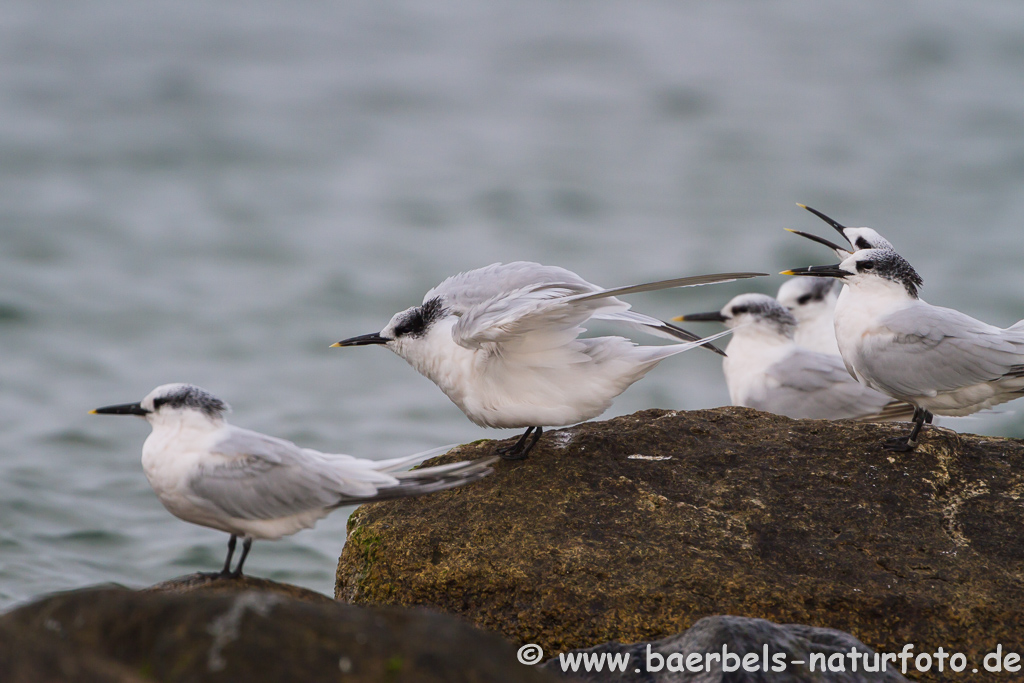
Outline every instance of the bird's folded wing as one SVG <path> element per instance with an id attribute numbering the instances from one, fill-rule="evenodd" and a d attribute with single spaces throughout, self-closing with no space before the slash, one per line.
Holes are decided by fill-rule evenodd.
<path id="1" fill-rule="evenodd" d="M 213 452 L 224 456 L 224 462 L 201 469 L 190 482 L 191 492 L 227 515 L 245 519 L 274 519 L 338 505 L 339 500 L 350 497 L 367 498 L 374 496 L 380 487 L 393 486 L 398 482 L 394 477 L 373 468 L 374 462 L 343 455 L 329 455 L 301 448 L 290 442 L 239 428 L 235 428 L 212 448 Z"/>
<path id="2" fill-rule="evenodd" d="M 453 329 L 453 338 L 458 344 L 471 348 L 479 348 L 486 343 L 514 343 L 523 345 L 522 351 L 540 351 L 568 343 L 580 333 L 579 325 L 591 317 L 652 326 L 652 322 L 623 319 L 622 315 L 629 310 L 629 305 L 617 299 L 615 295 L 724 282 L 761 275 L 757 273 L 725 273 L 713 275 L 696 276 L 596 291 L 593 285 L 577 279 L 536 283 L 500 294 L 467 309 Z"/>
<path id="3" fill-rule="evenodd" d="M 859 383 L 849 373 L 838 356 L 800 349 L 774 364 L 766 373 L 779 384 L 778 397 L 786 409 L 777 411 L 787 414 L 799 414 L 818 415 L 832 419 L 853 418 L 877 413 L 889 402 L 889 398 Z"/>
<path id="4" fill-rule="evenodd" d="M 1003 330 L 974 319 L 955 310 L 927 305 L 923 304 L 903 309 L 879 320 L 881 333 L 865 337 L 860 362 L 873 379 L 896 395 L 927 395 L 1000 379 L 1024 358 L 1024 330 Z"/>
<path id="5" fill-rule="evenodd" d="M 486 344 L 513 345 L 519 350 L 542 350 L 567 345 L 582 332 L 581 324 L 592 316 L 594 311 L 602 307 L 598 304 L 574 302 L 570 297 L 579 292 L 580 287 L 569 283 L 533 285 L 505 293 L 468 309 L 452 328 L 454 342 L 469 348 L 481 348 Z"/>

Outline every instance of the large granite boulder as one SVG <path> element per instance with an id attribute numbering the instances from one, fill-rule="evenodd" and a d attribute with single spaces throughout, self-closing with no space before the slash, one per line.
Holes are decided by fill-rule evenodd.
<path id="1" fill-rule="evenodd" d="M 527 461 L 498 463 L 495 474 L 469 486 L 429 496 L 364 505 L 350 518 L 348 539 L 338 565 L 336 598 L 358 604 L 428 605 L 503 634 L 515 643 L 539 643 L 547 656 L 608 641 L 640 642 L 682 632 L 707 615 L 727 614 L 844 630 L 875 649 L 892 652 L 914 642 L 917 651 L 965 652 L 974 667 L 999 643 L 1005 651 L 1024 652 L 1024 441 L 964 435 L 928 427 L 916 452 L 895 453 L 882 449 L 882 440 L 904 433 L 907 425 L 793 420 L 738 407 L 689 412 L 649 411 L 546 433 Z M 494 441 L 462 446 L 438 461 L 479 457 L 493 452 Z"/>
<path id="2" fill-rule="evenodd" d="M 337 603 L 301 601 L 278 592 L 250 591 L 139 592 L 120 588 L 94 588 L 53 595 L 0 616 L 0 681 L 7 683 L 168 683 L 301 681 L 305 683 L 452 682 L 540 683 L 553 678 L 547 672 L 518 664 L 514 648 L 499 637 L 474 628 L 460 620 L 433 611 L 359 607 Z"/>

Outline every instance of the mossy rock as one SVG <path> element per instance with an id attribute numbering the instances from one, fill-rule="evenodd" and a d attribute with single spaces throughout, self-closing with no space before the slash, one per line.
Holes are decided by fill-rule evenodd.
<path id="1" fill-rule="evenodd" d="M 1021 653 L 1024 628 L 1024 441 L 957 434 L 945 429 L 927 428 L 917 451 L 897 454 L 882 448 L 883 439 L 906 433 L 908 425 L 794 420 L 737 407 L 688 412 L 649 411 L 546 433 L 527 461 L 498 463 L 492 476 L 468 486 L 420 498 L 360 506 L 349 520 L 349 538 L 338 564 L 336 598 L 355 603 L 434 607 L 505 635 L 516 643 L 539 643 L 548 655 L 609 641 L 638 642 L 680 633 L 705 616 L 726 614 L 844 630 L 879 651 L 896 651 L 906 644 L 964 652 L 975 662 L 997 645 Z M 462 446 L 435 462 L 491 455 L 495 442 Z"/>

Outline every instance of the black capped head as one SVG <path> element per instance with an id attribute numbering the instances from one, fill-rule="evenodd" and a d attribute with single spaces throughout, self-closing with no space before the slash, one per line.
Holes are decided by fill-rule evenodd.
<path id="1" fill-rule="evenodd" d="M 840 264 L 840 269 L 850 274 L 845 278 L 852 283 L 878 278 L 902 285 L 911 298 L 918 298 L 918 288 L 923 286 L 923 280 L 909 262 L 892 249 L 868 249 L 856 252 Z"/>
<path id="2" fill-rule="evenodd" d="M 745 324 L 767 324 L 777 329 L 781 334 L 792 337 L 798 323 L 791 313 L 774 298 L 764 294 L 749 293 L 735 297 L 723 307 L 721 312 L 726 321 L 726 326 L 735 327 Z"/>
<path id="3" fill-rule="evenodd" d="M 142 408 L 158 414 L 165 411 L 178 410 L 197 410 L 211 418 L 218 418 L 230 411 L 230 407 L 225 402 L 199 387 L 192 384 L 176 383 L 163 385 L 155 389 L 140 402 Z"/>
<path id="4" fill-rule="evenodd" d="M 381 332 L 362 335 L 337 342 L 330 346 L 337 347 L 372 345 L 389 345 L 393 342 L 421 338 L 426 334 L 434 323 L 446 316 L 447 312 L 440 297 L 433 297 L 419 306 L 415 306 L 395 314 L 389 323 Z M 391 350 L 396 350 L 394 346 L 390 346 Z"/>
<path id="5" fill-rule="evenodd" d="M 876 230 L 866 227 L 859 227 L 855 228 L 846 228 L 845 233 L 855 251 L 870 249 L 887 249 L 895 251 L 893 245 L 885 238 L 880 235 Z"/>
<path id="6" fill-rule="evenodd" d="M 156 415 L 165 414 L 174 411 L 197 410 L 212 419 L 222 417 L 225 413 L 230 412 L 230 407 L 224 402 L 203 389 L 194 385 L 179 383 L 160 385 L 138 403 L 112 405 L 89 411 L 94 414 L 135 415 L 149 418 Z"/>
<path id="7" fill-rule="evenodd" d="M 407 338 L 418 338 L 424 336 L 433 324 L 445 316 L 444 307 L 440 297 L 435 297 L 428 300 L 419 306 L 410 308 L 395 316 L 391 324 L 391 335 L 394 339 Z"/>
<path id="8" fill-rule="evenodd" d="M 727 327 L 737 328 L 752 324 L 769 326 L 783 336 L 792 337 L 795 331 L 797 321 L 790 312 L 775 299 L 763 294 L 750 293 L 739 295 L 731 300 L 718 312 L 690 314 L 674 318 L 674 320 L 691 322 L 700 321 L 715 321 L 724 323 Z"/>
<path id="9" fill-rule="evenodd" d="M 819 304 L 828 305 L 837 298 L 842 285 L 837 279 L 825 277 L 801 277 L 788 280 L 780 287 L 776 298 L 780 304 L 792 312 Z"/>

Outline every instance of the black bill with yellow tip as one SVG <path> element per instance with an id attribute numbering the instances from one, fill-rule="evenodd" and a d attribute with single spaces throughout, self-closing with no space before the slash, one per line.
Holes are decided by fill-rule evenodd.
<path id="1" fill-rule="evenodd" d="M 782 271 L 780 275 L 801 276 L 820 276 L 827 277 L 844 278 L 852 273 L 840 268 L 840 264 L 833 264 L 835 265 L 812 266 L 790 270 Z"/>
<path id="2" fill-rule="evenodd" d="M 697 322 L 724 322 L 728 319 L 719 312 L 715 312 L 697 313 L 678 316 L 672 319 L 674 321 Z"/>
<path id="3" fill-rule="evenodd" d="M 377 333 L 373 333 L 354 337 L 337 342 L 331 345 L 331 347 L 344 347 L 353 346 L 374 345 L 387 344 L 391 339 L 386 338 Z"/>
<path id="4" fill-rule="evenodd" d="M 102 407 L 90 411 L 90 414 L 130 415 L 144 416 L 151 412 L 143 408 L 140 403 L 131 403 L 129 404 L 121 404 Z"/>

